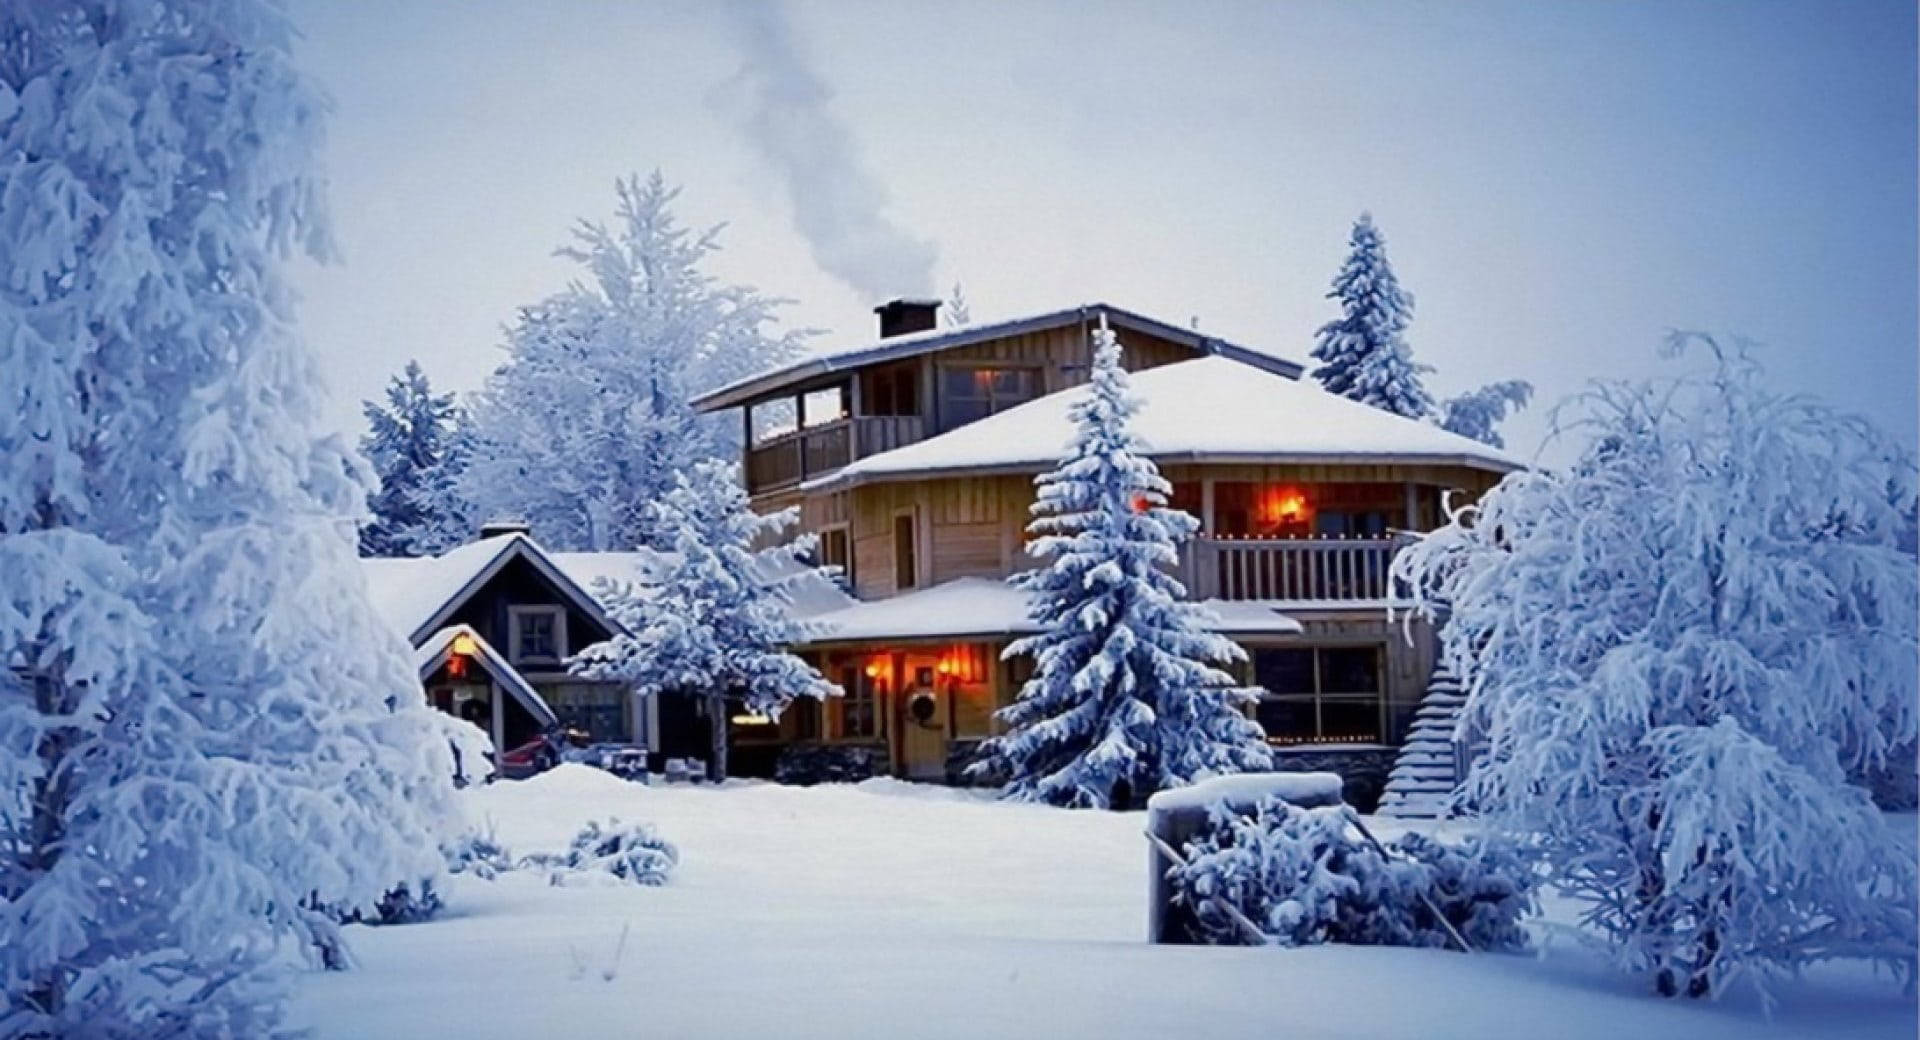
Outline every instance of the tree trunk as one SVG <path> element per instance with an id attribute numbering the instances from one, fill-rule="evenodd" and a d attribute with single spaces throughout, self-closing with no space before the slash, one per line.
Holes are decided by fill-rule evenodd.
<path id="1" fill-rule="evenodd" d="M 728 762 L 726 702 L 724 694 L 711 693 L 707 701 L 710 727 L 710 753 L 708 767 L 709 779 L 717 783 L 726 779 Z"/>

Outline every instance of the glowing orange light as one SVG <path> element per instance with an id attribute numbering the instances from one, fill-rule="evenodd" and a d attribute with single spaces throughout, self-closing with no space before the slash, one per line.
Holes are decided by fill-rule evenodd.
<path id="1" fill-rule="evenodd" d="M 955 667 L 952 661 L 942 657 L 937 666 L 937 672 L 942 675 L 951 675 L 955 672 Z"/>
<path id="2" fill-rule="evenodd" d="M 1133 512 L 1137 514 L 1143 514 L 1149 511 L 1151 504 L 1147 496 L 1143 494 L 1137 494 L 1132 497 L 1130 504 Z"/>
<path id="3" fill-rule="evenodd" d="M 470 634 L 462 633 L 454 637 L 451 644 L 452 653 L 461 656 L 472 656 L 477 653 L 477 645 L 475 639 Z"/>
<path id="4" fill-rule="evenodd" d="M 1268 490 L 1261 497 L 1259 512 L 1261 521 L 1267 525 L 1293 524 L 1303 522 L 1309 513 L 1309 506 L 1305 493 L 1297 487 L 1283 486 Z"/>
<path id="5" fill-rule="evenodd" d="M 868 664 L 864 670 L 867 677 L 872 678 L 879 678 L 883 671 L 883 666 L 877 661 Z"/>

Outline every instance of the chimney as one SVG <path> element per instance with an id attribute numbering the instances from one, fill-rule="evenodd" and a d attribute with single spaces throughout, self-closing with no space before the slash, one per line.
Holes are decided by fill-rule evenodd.
<path id="1" fill-rule="evenodd" d="M 513 534 L 520 534 L 530 537 L 530 525 L 525 521 L 510 519 L 496 519 L 483 522 L 479 530 L 479 539 L 484 539 Z"/>
<path id="2" fill-rule="evenodd" d="M 937 327 L 937 312 L 942 303 L 938 300 L 898 298 L 874 308 L 874 312 L 879 316 L 879 335 L 883 339 L 931 330 Z"/>

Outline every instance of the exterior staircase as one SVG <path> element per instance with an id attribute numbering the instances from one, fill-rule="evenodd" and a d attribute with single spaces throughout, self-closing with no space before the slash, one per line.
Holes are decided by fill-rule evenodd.
<path id="1" fill-rule="evenodd" d="M 1376 813 L 1381 815 L 1405 818 L 1439 818 L 1449 815 L 1448 800 L 1460 781 L 1454 740 L 1455 724 L 1466 697 L 1458 678 L 1442 663 L 1433 674 L 1405 742 L 1396 759 Z"/>

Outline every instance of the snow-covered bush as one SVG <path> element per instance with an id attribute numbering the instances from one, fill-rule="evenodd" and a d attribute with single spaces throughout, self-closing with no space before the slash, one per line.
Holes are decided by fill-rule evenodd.
<path id="1" fill-rule="evenodd" d="M 1240 685 L 1217 665 L 1244 660 L 1244 650 L 1208 628 L 1208 612 L 1184 600 L 1185 590 L 1171 574 L 1179 546 L 1198 527 L 1194 517 L 1166 505 L 1171 488 L 1128 427 L 1137 406 L 1121 363 L 1121 345 L 1103 320 L 1094 334 L 1091 386 L 1070 410 L 1076 431 L 1062 461 L 1038 478 L 1029 552 L 1044 565 L 1010 580 L 1030 595 L 1029 614 L 1042 631 L 1008 645 L 1005 656 L 1032 655 L 1036 668 L 1015 702 L 997 713 L 1010 731 L 984 742 L 968 776 L 1005 770 L 1009 797 L 1075 807 L 1098 807 L 1142 801 L 1155 792 L 1210 776 L 1266 769 L 1272 761 L 1261 728 L 1243 713 L 1258 692 Z"/>
<path id="2" fill-rule="evenodd" d="M 1563 426 L 1592 433 L 1592 444 L 1568 470 L 1516 473 L 1395 560 L 1394 570 L 1428 616 L 1451 615 L 1441 634 L 1445 660 L 1466 682 L 1463 724 L 1484 735 L 1489 748 L 1469 774 L 1465 792 L 1489 828 L 1527 842 L 1630 968 L 1648 973 L 1661 993 L 1716 994 L 1738 978 L 1763 984 L 1825 957 L 1874 957 L 1909 972 L 1915 953 L 1916 856 L 1850 780 L 1889 765 L 1914 740 L 1920 575 L 1899 542 L 1916 503 L 1913 459 L 1861 420 L 1767 388 L 1749 358 L 1706 341 L 1713 367 L 1704 374 L 1648 384 L 1602 383 L 1560 408 Z M 1675 338 L 1676 353 L 1697 338 Z"/>
<path id="3" fill-rule="evenodd" d="M 1248 943 L 1253 940 L 1232 910 L 1260 928 L 1268 941 L 1291 946 L 1327 943 L 1452 948 L 1453 940 L 1429 903 L 1478 951 L 1517 951 L 1528 945 L 1521 919 L 1532 911 L 1533 877 L 1512 850 L 1474 840 L 1455 846 L 1412 833 L 1386 844 L 1385 857 L 1354 829 L 1348 806 L 1303 808 L 1277 798 L 1265 798 L 1246 812 L 1221 804 L 1209 811 L 1208 826 L 1183 849 L 1187 863 L 1169 868 L 1175 903 L 1191 910 L 1195 939 L 1215 943 Z"/>
<path id="4" fill-rule="evenodd" d="M 508 849 L 498 839 L 492 827 L 470 829 L 451 841 L 443 844 L 442 851 L 447 860 L 449 873 L 465 873 L 484 880 L 492 880 L 500 874 L 513 870 L 516 864 Z"/>
<path id="5" fill-rule="evenodd" d="M 605 822 L 591 821 L 576 833 L 565 852 L 557 854 L 540 853 L 528 856 L 524 861 L 525 865 L 547 870 L 553 885 L 589 883 L 599 879 L 614 878 L 631 883 L 652 886 L 665 885 L 679 858 L 676 847 L 658 835 L 651 825 L 643 823 L 623 823 L 615 817 Z"/>

